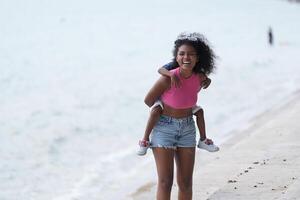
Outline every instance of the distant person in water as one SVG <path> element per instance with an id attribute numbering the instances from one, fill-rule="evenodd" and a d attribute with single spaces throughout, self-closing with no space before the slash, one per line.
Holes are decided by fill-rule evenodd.
<path id="1" fill-rule="evenodd" d="M 273 32 L 271 27 L 269 27 L 268 34 L 268 41 L 270 46 L 274 45 L 273 44 L 273 39 L 274 41 L 273 36 Z"/>

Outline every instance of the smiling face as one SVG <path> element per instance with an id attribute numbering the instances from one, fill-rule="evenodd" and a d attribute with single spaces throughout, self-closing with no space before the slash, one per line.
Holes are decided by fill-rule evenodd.
<path id="1" fill-rule="evenodd" d="M 184 69 L 192 70 L 195 66 L 198 60 L 198 57 L 195 49 L 193 46 L 185 44 L 182 44 L 178 49 L 177 55 L 176 56 L 176 60 L 181 68 Z"/>

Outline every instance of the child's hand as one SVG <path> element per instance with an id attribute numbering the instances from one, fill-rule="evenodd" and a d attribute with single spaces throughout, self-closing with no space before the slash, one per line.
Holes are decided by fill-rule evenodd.
<path id="1" fill-rule="evenodd" d="M 181 85 L 180 79 L 174 74 L 171 76 L 171 85 L 177 87 L 175 88 L 179 88 Z"/>
<path id="2" fill-rule="evenodd" d="M 208 88 L 211 82 L 211 79 L 207 77 L 206 79 L 202 81 L 202 88 L 204 89 Z"/>

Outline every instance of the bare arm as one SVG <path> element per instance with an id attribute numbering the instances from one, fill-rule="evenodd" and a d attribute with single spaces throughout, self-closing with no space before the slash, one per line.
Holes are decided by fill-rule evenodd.
<path id="1" fill-rule="evenodd" d="M 202 79 L 201 84 L 203 89 L 204 89 L 208 88 L 211 83 L 211 79 L 207 77 L 207 76 L 203 74 L 199 74 L 200 78 L 201 81 Z"/>
<path id="2" fill-rule="evenodd" d="M 163 93 L 166 90 L 170 87 L 170 78 L 163 76 L 161 76 L 152 87 L 149 91 L 145 97 L 144 101 L 147 106 L 151 107 L 154 103 Z"/>
<path id="3" fill-rule="evenodd" d="M 171 83 L 172 87 L 174 85 L 176 87 L 180 87 L 181 83 L 180 84 L 180 79 L 174 74 L 173 74 L 165 68 L 164 67 L 160 67 L 158 71 L 161 75 L 171 78 Z"/>
<path id="4" fill-rule="evenodd" d="M 158 73 L 164 76 L 170 77 L 171 79 L 172 73 L 163 67 L 162 67 L 158 69 Z"/>

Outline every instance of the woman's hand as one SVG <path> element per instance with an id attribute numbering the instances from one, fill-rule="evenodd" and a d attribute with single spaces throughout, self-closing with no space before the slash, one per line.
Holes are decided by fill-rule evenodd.
<path id="1" fill-rule="evenodd" d="M 213 144 L 213 140 L 208 138 L 207 137 L 205 142 L 208 146 L 209 145 Z"/>

